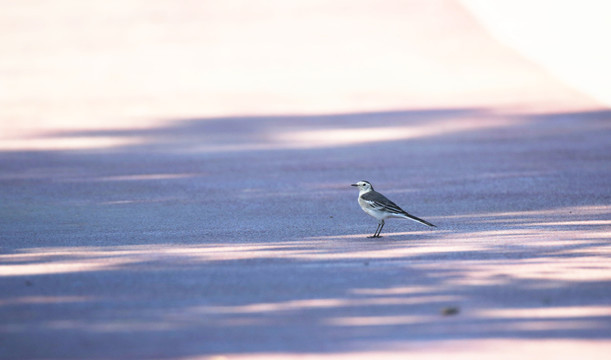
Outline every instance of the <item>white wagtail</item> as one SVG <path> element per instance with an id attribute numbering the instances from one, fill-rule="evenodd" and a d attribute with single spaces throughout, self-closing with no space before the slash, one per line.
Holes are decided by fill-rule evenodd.
<path id="1" fill-rule="evenodd" d="M 431 227 L 436 227 L 433 224 L 409 214 L 383 195 L 375 191 L 372 186 L 368 181 L 360 181 L 355 184 L 350 184 L 359 188 L 358 202 L 362 209 L 369 215 L 379 220 L 378 226 L 371 238 L 379 238 L 382 229 L 385 223 L 384 219 L 393 218 L 397 218 L 410 219 Z"/>

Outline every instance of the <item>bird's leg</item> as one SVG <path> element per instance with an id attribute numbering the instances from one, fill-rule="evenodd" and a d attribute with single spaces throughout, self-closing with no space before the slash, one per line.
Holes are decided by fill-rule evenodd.
<path id="1" fill-rule="evenodd" d="M 373 235 L 372 236 L 368 236 L 368 238 L 374 238 L 378 237 L 378 229 L 380 229 L 380 223 L 379 223 Z"/>
<path id="2" fill-rule="evenodd" d="M 381 238 L 380 232 L 381 234 L 382 228 L 383 228 L 385 224 L 384 220 L 381 220 L 379 224 L 379 230 L 378 228 L 377 233 L 375 237 L 379 238 L 380 236 Z"/>

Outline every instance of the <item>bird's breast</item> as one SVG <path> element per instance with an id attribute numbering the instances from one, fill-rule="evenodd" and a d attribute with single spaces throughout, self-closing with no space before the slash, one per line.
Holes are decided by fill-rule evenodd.
<path id="1" fill-rule="evenodd" d="M 383 219 L 385 214 L 381 212 L 370 204 L 369 202 L 364 200 L 359 196 L 358 201 L 358 202 L 360 206 L 363 210 L 365 212 L 369 215 L 379 220 Z"/>

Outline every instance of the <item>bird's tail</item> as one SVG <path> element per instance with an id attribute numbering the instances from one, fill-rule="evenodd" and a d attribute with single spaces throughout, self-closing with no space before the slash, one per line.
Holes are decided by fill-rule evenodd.
<path id="1" fill-rule="evenodd" d="M 426 225 L 430 227 L 435 227 L 437 226 L 433 224 L 417 217 L 410 214 L 406 212 L 403 212 L 402 215 L 403 215 L 407 218 L 420 223 Z"/>

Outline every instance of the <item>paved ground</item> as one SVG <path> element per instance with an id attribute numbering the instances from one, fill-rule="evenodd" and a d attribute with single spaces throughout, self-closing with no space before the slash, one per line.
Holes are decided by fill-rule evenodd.
<path id="1" fill-rule="evenodd" d="M 459 109 L 311 117 L 196 119 L 180 121 L 169 127 L 114 135 L 141 137 L 141 144 L 100 152 L 15 152 L 1 154 L 2 235 L 0 317 L 0 353 L 3 358 L 188 358 L 203 355 L 320 354 L 325 355 L 378 352 L 462 352 L 497 352 L 499 341 L 511 355 L 535 349 L 554 356 L 566 355 L 573 341 L 592 358 L 604 358 L 611 348 L 610 182 L 611 112 L 502 118 L 480 110 Z M 383 239 L 366 239 L 376 224 L 358 208 L 355 189 L 348 184 L 364 177 L 408 210 L 438 225 L 435 231 L 407 221 L 388 221 Z M 317 146 L 269 141 L 279 135 L 332 130 L 390 129 L 409 138 L 338 146 Z M 443 125 L 448 119 L 472 126 L 454 132 L 408 137 Z M 457 308 L 458 315 L 443 316 L 446 308 Z"/>
<path id="2" fill-rule="evenodd" d="M 611 112 L 490 38 L 456 2 L 387 2 L 372 10 L 365 1 L 313 2 L 294 9 L 281 1 L 239 12 L 248 2 L 222 2 L 229 5 L 176 7 L 165 1 L 81 2 L 67 0 L 52 6 L 44 2 L 25 2 L 5 7 L 0 15 L 4 38 L 0 67 L 4 82 L 0 118 L 0 359 L 118 359 L 363 358 L 474 359 L 607 358 L 611 348 Z M 439 226 L 432 230 L 409 221 L 388 220 L 382 239 L 369 239 L 377 224 L 359 209 L 351 182 L 366 179 L 408 211 Z"/>

